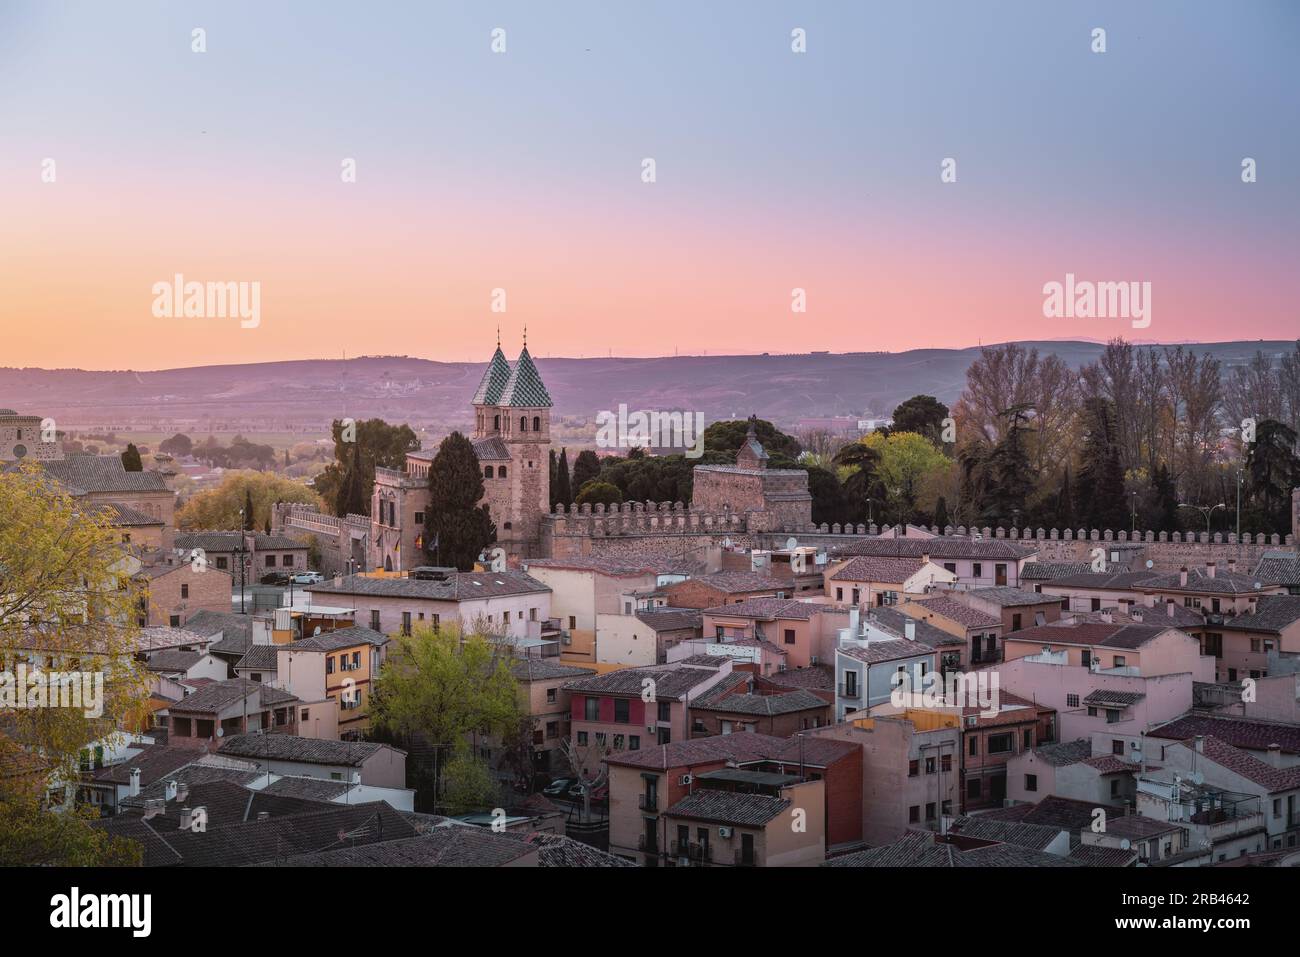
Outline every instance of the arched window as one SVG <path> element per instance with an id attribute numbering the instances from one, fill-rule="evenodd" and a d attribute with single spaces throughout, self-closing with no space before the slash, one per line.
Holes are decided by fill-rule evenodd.
<path id="1" fill-rule="evenodd" d="M 494 416 L 494 431 L 500 431 L 501 423 L 501 418 L 499 414 Z"/>
<path id="2" fill-rule="evenodd" d="M 503 465 L 498 467 L 498 476 L 502 478 L 506 478 L 507 474 L 506 466 Z"/>
<path id="3" fill-rule="evenodd" d="M 391 572 L 393 569 L 391 556 L 385 556 L 385 571 Z"/>
<path id="4" fill-rule="evenodd" d="M 521 415 L 520 422 L 520 432 L 527 432 L 527 417 Z"/>
<path id="5" fill-rule="evenodd" d="M 493 478 L 493 467 L 490 465 L 484 467 L 484 478 Z"/>
<path id="6" fill-rule="evenodd" d="M 533 419 L 533 431 L 537 432 L 541 430 L 540 423 L 540 417 L 536 416 Z"/>

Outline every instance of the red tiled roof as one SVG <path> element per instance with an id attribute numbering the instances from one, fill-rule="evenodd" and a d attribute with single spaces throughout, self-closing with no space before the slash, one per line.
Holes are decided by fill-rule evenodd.
<path id="1" fill-rule="evenodd" d="M 892 584 L 901 584 L 924 567 L 925 563 L 921 558 L 896 558 L 877 556 L 860 556 L 850 560 L 845 566 L 831 576 L 832 580 L 863 582 L 878 582 Z"/>

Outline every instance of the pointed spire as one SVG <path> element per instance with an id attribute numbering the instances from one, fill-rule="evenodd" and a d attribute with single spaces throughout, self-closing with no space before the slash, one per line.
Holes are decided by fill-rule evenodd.
<path id="1" fill-rule="evenodd" d="M 525 342 L 523 349 L 500 396 L 498 404 L 505 406 L 550 408 L 553 403 L 528 350 Z"/>
<path id="2" fill-rule="evenodd" d="M 473 405 L 495 405 L 499 403 L 500 397 L 511 375 L 511 367 L 499 344 L 486 369 L 473 399 Z"/>

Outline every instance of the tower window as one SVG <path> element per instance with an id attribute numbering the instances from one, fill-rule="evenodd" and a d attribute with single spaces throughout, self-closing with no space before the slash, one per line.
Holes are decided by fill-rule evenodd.
<path id="1" fill-rule="evenodd" d="M 527 432 L 527 417 L 521 416 L 520 421 L 520 432 Z"/>
<path id="2" fill-rule="evenodd" d="M 540 417 L 536 415 L 533 419 L 533 423 L 532 430 L 536 432 L 541 430 L 540 423 Z"/>
<path id="3" fill-rule="evenodd" d="M 507 473 L 506 466 L 503 465 L 498 467 L 498 476 L 502 478 L 507 477 Z"/>
<path id="4" fill-rule="evenodd" d="M 493 427 L 495 431 L 499 431 L 501 423 L 500 420 L 501 418 L 499 414 L 494 416 L 494 425 Z"/>
<path id="5" fill-rule="evenodd" d="M 484 478 L 493 478 L 493 467 L 490 465 L 484 467 Z"/>

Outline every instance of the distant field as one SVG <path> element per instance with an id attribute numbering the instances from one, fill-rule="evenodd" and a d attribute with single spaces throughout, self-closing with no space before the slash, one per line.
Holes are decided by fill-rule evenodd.
<path id="1" fill-rule="evenodd" d="M 228 445 L 235 435 L 241 435 L 251 443 L 269 445 L 278 451 L 289 449 L 298 444 L 312 442 L 329 438 L 329 434 L 324 431 L 316 435 L 288 432 L 219 432 L 185 433 L 197 444 L 211 435 L 224 445 Z M 139 446 L 144 445 L 154 452 L 162 441 L 176 434 L 176 432 L 137 432 L 117 431 L 113 433 L 118 440 L 118 448 L 125 448 L 126 443 L 130 442 Z M 94 443 L 95 439 L 86 439 L 82 433 L 78 433 L 78 441 Z"/>

